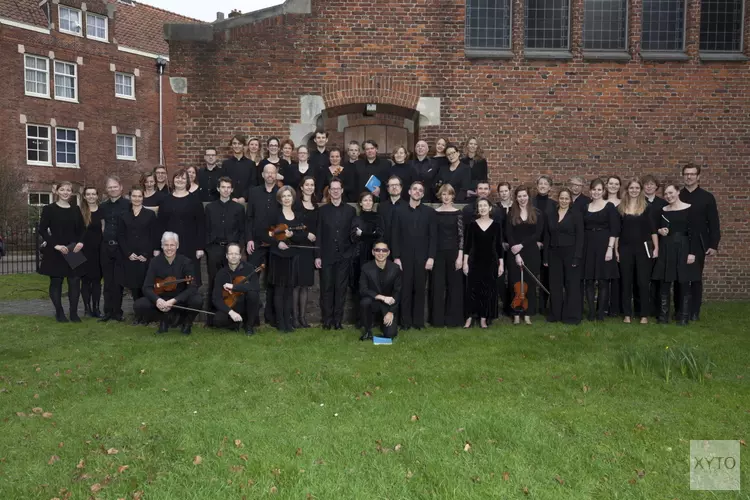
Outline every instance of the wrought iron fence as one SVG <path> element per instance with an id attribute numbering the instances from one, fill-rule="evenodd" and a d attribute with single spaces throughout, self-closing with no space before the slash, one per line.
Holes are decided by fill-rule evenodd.
<path id="1" fill-rule="evenodd" d="M 41 260 L 40 249 L 40 243 L 41 239 L 38 234 L 38 227 L 21 225 L 14 227 L 0 227 L 0 238 L 3 250 L 0 253 L 0 275 L 27 273 L 33 273 L 38 271 Z"/>

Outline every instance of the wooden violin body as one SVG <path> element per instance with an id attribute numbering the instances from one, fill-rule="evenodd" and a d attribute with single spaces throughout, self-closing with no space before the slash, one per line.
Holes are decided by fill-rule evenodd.
<path id="1" fill-rule="evenodd" d="M 307 230 L 305 225 L 294 226 L 290 226 L 282 223 L 274 226 L 270 227 L 268 231 L 268 236 L 276 240 L 280 241 L 284 241 L 288 239 L 286 235 L 286 231 Z"/>
<path id="2" fill-rule="evenodd" d="M 179 284 L 184 283 L 189 284 L 195 280 L 192 276 L 187 276 L 182 279 L 178 279 L 173 276 L 169 276 L 164 278 L 156 278 L 153 285 L 154 291 L 158 296 L 164 293 L 176 291 Z"/>
<path id="3" fill-rule="evenodd" d="M 243 292 L 239 292 L 231 291 L 224 289 L 222 293 L 223 300 L 225 305 L 231 309 L 233 309 L 235 306 L 239 297 L 245 293 Z M 240 285 L 244 283 L 248 280 L 249 276 L 237 276 L 231 281 L 234 286 Z M 262 264 L 255 269 L 254 269 L 253 273 L 257 273 L 262 271 L 266 267 L 265 264 Z"/>
<path id="4" fill-rule="evenodd" d="M 514 292 L 514 296 L 511 303 L 511 309 L 516 312 L 522 312 L 528 310 L 528 300 L 527 296 L 528 292 L 528 284 L 524 282 L 523 275 L 523 269 L 521 269 L 521 279 L 513 285 Z"/>

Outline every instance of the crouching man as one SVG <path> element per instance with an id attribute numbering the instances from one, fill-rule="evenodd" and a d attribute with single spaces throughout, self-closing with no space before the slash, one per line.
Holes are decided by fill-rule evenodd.
<path id="1" fill-rule="evenodd" d="M 212 294 L 212 304 L 217 312 L 213 323 L 215 327 L 229 327 L 237 331 L 242 325 L 247 336 L 255 334 L 253 326 L 257 317 L 259 306 L 259 280 L 257 272 L 249 265 L 241 261 L 241 246 L 237 243 L 229 243 L 226 248 L 226 258 L 229 265 L 220 269 L 215 278 Z M 224 298 L 224 291 L 233 293 L 227 302 Z M 242 283 L 234 284 L 238 277 Z"/>
<path id="2" fill-rule="evenodd" d="M 382 320 L 381 330 L 386 338 L 396 337 L 398 332 L 396 318 L 401 292 L 401 270 L 399 266 L 388 259 L 390 251 L 386 242 L 379 241 L 374 244 L 372 251 L 375 260 L 368 262 L 362 266 L 359 289 L 360 295 L 360 317 L 364 326 L 364 331 L 359 340 L 372 339 L 372 328 L 375 314 Z"/>
<path id="3" fill-rule="evenodd" d="M 158 321 L 159 327 L 156 334 L 167 333 L 170 323 L 170 313 L 176 314 L 180 317 L 181 332 L 186 335 L 190 334 L 193 322 L 197 315 L 197 311 L 191 311 L 180 308 L 200 309 L 202 305 L 202 298 L 192 276 L 194 265 L 190 259 L 176 253 L 179 246 L 179 236 L 173 232 L 164 232 L 161 241 L 162 253 L 150 261 L 142 290 L 145 295 L 134 302 L 134 313 L 145 322 Z"/>

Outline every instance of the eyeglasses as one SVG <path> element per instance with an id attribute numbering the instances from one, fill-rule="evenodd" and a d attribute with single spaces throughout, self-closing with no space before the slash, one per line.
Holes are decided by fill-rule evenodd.
<path id="1" fill-rule="evenodd" d="M 700 174 L 694 173 L 684 173 L 683 175 L 685 176 L 696 177 Z"/>
<path id="2" fill-rule="evenodd" d="M 341 191 L 343 189 L 339 187 L 337 187 L 339 188 L 335 187 L 329 187 L 329 192 L 337 191 Z"/>
<path id="3" fill-rule="evenodd" d="M 390 251 L 386 248 L 375 248 L 374 247 L 373 252 L 380 253 L 387 253 Z"/>

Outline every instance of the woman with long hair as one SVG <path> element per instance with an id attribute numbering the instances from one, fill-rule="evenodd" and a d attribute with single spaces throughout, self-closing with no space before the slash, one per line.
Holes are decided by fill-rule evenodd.
<path id="1" fill-rule="evenodd" d="M 151 209 L 159 207 L 168 194 L 156 188 L 156 179 L 154 170 L 142 174 L 139 181 L 139 184 L 143 191 L 144 200 L 143 201 L 143 206 Z"/>
<path id="2" fill-rule="evenodd" d="M 503 230 L 503 246 L 506 272 L 498 279 L 499 295 L 503 305 L 502 311 L 507 316 L 511 316 L 511 311 L 510 306 L 512 298 L 512 285 L 509 281 L 509 275 L 508 271 L 514 260 L 513 256 L 509 251 L 509 246 L 505 229 L 510 210 L 513 203 L 513 199 L 511 185 L 507 182 L 502 182 L 498 183 L 497 188 L 498 201 L 493 212 L 494 218 L 500 223 Z"/>
<path id="3" fill-rule="evenodd" d="M 463 156 L 460 161 L 471 169 L 471 182 L 470 186 L 467 190 L 467 196 L 472 197 L 477 196 L 476 187 L 478 182 L 488 180 L 488 165 L 483 152 L 476 137 L 472 136 L 467 139 L 463 145 Z"/>
<path id="4" fill-rule="evenodd" d="M 551 322 L 561 321 L 568 324 L 580 324 L 582 314 L 581 293 L 581 266 L 583 258 L 584 236 L 583 217 L 579 210 L 572 207 L 572 193 L 568 188 L 564 187 L 559 191 L 557 209 L 548 215 L 548 222 L 546 226 L 544 242 L 544 264 L 549 270 L 550 308 L 546 319 Z"/>
<path id="5" fill-rule="evenodd" d="M 97 189 L 93 187 L 86 187 L 83 191 L 84 202 L 80 205 L 80 209 L 86 230 L 83 239 L 83 254 L 87 260 L 82 266 L 81 285 L 81 295 L 84 305 L 84 316 L 99 318 L 101 314 L 99 305 L 102 291 L 101 283 L 102 275 L 100 252 L 103 238 L 101 213 L 99 209 L 99 195 Z"/>
<path id="6" fill-rule="evenodd" d="M 463 283 L 462 274 L 464 251 L 464 224 L 461 210 L 454 206 L 455 192 L 450 184 L 444 184 L 438 192 L 438 197 L 441 201 L 441 205 L 435 209 L 437 245 L 431 280 L 431 292 L 430 323 L 436 327 L 459 327 L 463 319 Z"/>
<path id="7" fill-rule="evenodd" d="M 40 268 L 39 273 L 50 277 L 49 292 L 50 299 L 55 309 L 55 317 L 58 322 L 68 322 L 62 304 L 62 291 L 63 281 L 67 278 L 70 322 L 81 322 L 77 312 L 80 293 L 80 275 L 83 270 L 79 266 L 73 269 L 66 259 L 65 255 L 81 252 L 84 246 L 83 240 L 86 229 L 81 212 L 77 206 L 71 204 L 72 192 L 72 184 L 65 180 L 56 187 L 55 196 L 56 200 L 52 203 L 43 207 L 38 231 L 45 244 L 42 250 L 43 257 Z"/>
<path id="8" fill-rule="evenodd" d="M 255 164 L 256 174 L 255 178 L 258 185 L 263 183 L 262 178 L 263 180 L 262 173 L 263 169 L 260 165 L 264 158 L 263 157 L 260 138 L 256 137 L 250 137 L 247 141 L 245 155 L 245 157 L 251 160 Z"/>
<path id="9" fill-rule="evenodd" d="M 186 168 L 185 169 L 188 175 L 189 184 L 190 186 L 189 191 L 191 194 L 198 191 L 199 187 L 197 179 L 197 171 L 196 167 L 191 165 Z"/>
<path id="10" fill-rule="evenodd" d="M 438 138 L 435 144 L 435 154 L 431 157 L 436 169 L 438 170 L 442 167 L 450 164 L 445 151 L 448 145 L 448 141 L 442 137 Z"/>
<path id="11" fill-rule="evenodd" d="M 613 278 L 610 283 L 609 304 L 606 305 L 607 315 L 614 318 L 623 312 L 621 293 L 621 283 L 619 278 Z M 606 182 L 604 199 L 612 204 L 616 209 L 620 205 L 622 196 L 621 191 L 622 182 L 620 176 L 613 175 L 608 177 Z"/>
<path id="12" fill-rule="evenodd" d="M 356 297 L 355 304 L 359 304 L 359 280 L 362 266 L 367 262 L 374 259 L 372 252 L 373 244 L 382 238 L 385 232 L 384 223 L 382 215 L 374 210 L 375 198 L 371 192 L 365 191 L 360 194 L 358 203 L 361 211 L 353 220 L 351 229 L 350 238 L 354 245 L 354 254 L 352 258 L 352 271 L 350 275 L 350 285 Z M 357 320 L 357 327 L 361 326 Z"/>
<path id="13" fill-rule="evenodd" d="M 605 186 L 602 180 L 597 178 L 590 183 L 590 195 L 592 199 L 584 213 L 584 262 L 583 277 L 585 281 L 585 293 L 589 308 L 588 315 L 588 321 L 604 319 L 606 309 L 610 303 L 609 298 L 611 283 L 613 279 L 619 278 L 619 272 L 614 255 L 615 241 L 619 234 L 620 228 L 620 217 L 614 205 L 604 199 Z M 598 298 L 595 304 L 595 284 L 598 284 Z"/>
<path id="14" fill-rule="evenodd" d="M 302 223 L 313 236 L 300 245 L 307 248 L 300 248 L 298 252 L 299 258 L 297 282 L 293 292 L 293 315 L 295 319 L 294 327 L 309 328 L 309 324 L 306 320 L 306 315 L 309 287 L 313 286 L 315 278 L 314 249 L 316 237 L 313 233 L 317 231 L 318 223 L 318 208 L 317 204 L 315 178 L 306 175 L 301 181 L 299 197 L 295 209 Z"/>
<path id="15" fill-rule="evenodd" d="M 466 291 L 468 295 L 466 317 L 464 328 L 471 327 L 473 316 L 480 317 L 480 326 L 484 329 L 488 328 L 488 320 L 498 316 L 498 307 L 497 278 L 501 277 L 504 272 L 503 247 L 502 248 L 503 232 L 501 225 L 492 218 L 492 204 L 485 198 L 479 198 L 476 204 L 476 219 L 466 230 L 463 258 L 463 271 L 466 276 Z"/>
<path id="16" fill-rule="evenodd" d="M 536 312 L 536 281 L 530 276 L 529 272 L 539 278 L 541 265 L 541 250 L 538 244 L 543 233 L 544 225 L 544 215 L 532 205 L 530 198 L 530 188 L 523 186 L 518 186 L 514 194 L 514 203 L 511 207 L 506 223 L 507 239 L 510 251 L 513 256 L 513 262 L 510 266 L 509 273 L 509 287 L 514 288 L 516 283 L 520 283 L 522 268 L 523 272 L 524 284 L 529 286 L 526 294 L 528 301 L 528 308 L 524 311 L 520 309 L 513 311 L 514 318 L 513 323 L 520 324 L 520 318 L 522 314 L 526 324 L 531 324 L 531 318 Z"/>
<path id="17" fill-rule="evenodd" d="M 658 316 L 658 323 L 668 323 L 670 312 L 670 292 L 673 284 L 675 285 L 679 307 L 678 323 L 683 326 L 687 325 L 690 317 L 691 289 L 690 282 L 701 280 L 701 269 L 695 258 L 703 250 L 700 239 L 699 216 L 691 205 L 681 201 L 679 187 L 674 183 L 668 182 L 664 184 L 663 192 L 667 205 L 662 208 L 660 216 L 659 240 L 660 244 L 659 253 L 652 277 L 660 281 L 660 310 Z"/>
<path id="18" fill-rule="evenodd" d="M 156 213 L 143 207 L 143 190 L 137 186 L 133 186 L 129 193 L 131 205 L 130 210 L 119 219 L 118 230 L 118 239 L 122 263 L 120 281 L 121 286 L 129 289 L 134 302 L 143 296 L 142 288 L 151 258 L 159 254 L 160 244 L 160 236 Z M 143 319 L 136 315 L 132 325 L 138 325 L 143 323 Z"/>
<path id="19" fill-rule="evenodd" d="M 298 251 L 296 246 L 309 242 L 315 241 L 315 236 L 309 232 L 302 222 L 302 217 L 293 210 L 296 196 L 294 189 L 289 186 L 283 186 L 277 191 L 276 198 L 281 207 L 275 225 L 286 224 L 289 228 L 281 233 L 281 239 L 268 234 L 264 235 L 265 242 L 270 246 L 269 274 L 268 279 L 274 290 L 274 308 L 276 313 L 277 327 L 279 331 L 286 333 L 294 331 L 293 310 L 294 299 L 293 292 L 294 288 L 298 286 L 299 268 L 299 251 L 310 251 L 306 249 Z"/>
<path id="20" fill-rule="evenodd" d="M 202 202 L 199 197 L 191 196 L 189 190 L 190 186 L 186 170 L 181 169 L 173 174 L 172 181 L 174 190 L 161 204 L 158 215 L 160 234 L 169 231 L 179 235 L 179 246 L 177 252 L 192 260 L 194 267 L 194 282 L 199 288 L 201 283 L 200 270 L 200 260 L 204 254 L 205 243 L 205 216 Z"/>
<path id="21" fill-rule="evenodd" d="M 641 182 L 635 178 L 627 184 L 625 197 L 618 207 L 618 211 L 621 217 L 621 227 L 620 236 L 616 239 L 615 250 L 616 258 L 620 265 L 620 271 L 622 287 L 622 304 L 624 316 L 624 323 L 630 323 L 633 315 L 633 301 L 634 281 L 637 285 L 637 290 L 640 300 L 635 302 L 640 303 L 640 324 L 648 324 L 649 308 L 649 287 L 653 264 L 653 259 L 658 258 L 659 248 L 658 238 L 651 209 L 646 200 Z"/>

